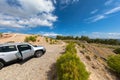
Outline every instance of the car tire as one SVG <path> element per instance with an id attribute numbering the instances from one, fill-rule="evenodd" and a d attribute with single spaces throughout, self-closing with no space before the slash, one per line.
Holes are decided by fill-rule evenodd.
<path id="1" fill-rule="evenodd" d="M 35 57 L 41 57 L 43 55 L 43 51 L 36 51 L 35 53 Z"/>
<path id="2" fill-rule="evenodd" d="M 1 60 L 0 63 L 0 71 L 4 66 L 4 64 Z"/>

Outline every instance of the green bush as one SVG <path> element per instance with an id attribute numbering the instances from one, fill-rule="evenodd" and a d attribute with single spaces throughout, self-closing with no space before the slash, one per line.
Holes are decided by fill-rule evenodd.
<path id="1" fill-rule="evenodd" d="M 24 41 L 27 42 L 29 42 L 29 37 L 26 37 Z"/>
<path id="2" fill-rule="evenodd" d="M 50 44 L 54 44 L 53 41 L 52 37 L 51 39 L 50 37 Z"/>
<path id="3" fill-rule="evenodd" d="M 64 54 L 61 56 L 60 57 L 57 61 L 57 79 L 60 80 L 88 80 L 89 76 L 89 73 L 86 71 L 85 66 L 80 60 L 76 53 L 76 50 L 73 54 L 73 52 L 75 49 L 75 47 L 73 43 L 71 43 L 67 46 L 66 50 L 65 54 Z M 71 48 L 73 50 L 70 50 Z M 68 49 L 69 47 L 70 49 Z M 72 51 L 72 55 L 71 53 Z"/>
<path id="4" fill-rule="evenodd" d="M 28 36 L 30 37 L 26 37 L 24 41 L 27 42 L 31 41 L 34 42 L 35 42 L 37 37 L 35 36 Z"/>
<path id="5" fill-rule="evenodd" d="M 31 36 L 29 37 L 30 41 L 35 42 L 36 40 L 36 36 Z"/>
<path id="6" fill-rule="evenodd" d="M 66 48 L 66 52 L 69 52 L 73 54 L 77 53 L 76 49 L 75 48 L 75 44 L 72 42 L 68 44 Z"/>
<path id="7" fill-rule="evenodd" d="M 120 48 L 118 48 L 113 51 L 113 52 L 117 54 L 120 54 Z"/>
<path id="8" fill-rule="evenodd" d="M 46 36 L 45 40 L 46 38 L 46 42 L 49 42 L 48 38 Z"/>
<path id="9" fill-rule="evenodd" d="M 107 60 L 107 63 L 110 68 L 114 71 L 120 74 L 120 55 L 111 55 L 113 56 L 109 56 Z"/>

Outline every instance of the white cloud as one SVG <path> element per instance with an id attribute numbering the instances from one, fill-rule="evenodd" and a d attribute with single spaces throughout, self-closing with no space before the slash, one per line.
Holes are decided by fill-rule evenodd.
<path id="1" fill-rule="evenodd" d="M 105 3 L 106 6 L 111 4 L 113 1 L 114 0 L 107 0 Z"/>
<path id="2" fill-rule="evenodd" d="M 54 4 L 56 4 L 58 2 L 55 0 L 53 0 Z"/>
<path id="3" fill-rule="evenodd" d="M 57 16 L 54 15 L 53 12 L 55 9 L 54 4 L 53 6 L 52 0 L 34 0 L 36 1 L 32 0 L 0 0 L 0 26 L 8 27 L 12 28 L 10 27 L 19 28 L 23 28 L 27 27 L 27 28 L 31 27 L 42 26 L 49 26 L 49 27 L 53 26 L 53 23 L 57 20 Z"/>
<path id="4" fill-rule="evenodd" d="M 91 21 L 94 22 L 104 19 L 106 17 L 103 15 L 98 15 Z"/>
<path id="5" fill-rule="evenodd" d="M 91 11 L 91 14 L 95 14 L 98 10 L 99 9 L 94 9 L 96 10 Z"/>
<path id="6" fill-rule="evenodd" d="M 60 3 L 63 4 L 71 4 L 77 2 L 79 2 L 79 0 L 60 0 Z"/>
<path id="7" fill-rule="evenodd" d="M 115 7 L 101 14 L 93 16 L 87 19 L 85 19 L 85 21 L 92 22 L 96 22 L 103 19 L 110 17 L 108 16 L 114 13 L 120 12 L 120 6 L 116 6 L 118 7 Z M 90 12 L 93 13 L 94 13 L 94 11 Z"/>
<path id="8" fill-rule="evenodd" d="M 120 11 L 120 6 L 116 7 L 110 10 L 105 13 L 107 15 L 118 12 Z"/>
<path id="9" fill-rule="evenodd" d="M 22 28 L 24 27 L 18 24 L 14 21 L 9 21 L 11 20 L 8 21 L 0 20 L 0 26 L 2 26 L 14 28 Z"/>
<path id="10" fill-rule="evenodd" d="M 79 2 L 79 0 L 73 0 L 73 2 Z"/>
<path id="11" fill-rule="evenodd" d="M 71 4 L 73 4 L 79 2 L 81 0 L 55 0 L 59 2 L 59 5 L 61 9 L 63 9 L 67 7 Z"/>
<path id="12" fill-rule="evenodd" d="M 120 0 L 106 0 L 104 4 L 106 6 L 115 6 L 113 7 L 118 6 L 120 5 Z"/>
<path id="13" fill-rule="evenodd" d="M 87 19 L 84 20 L 91 23 L 92 22 L 96 22 L 100 20 L 105 19 L 107 17 L 104 15 L 98 15 L 91 17 Z"/>
<path id="14" fill-rule="evenodd" d="M 41 32 L 37 33 L 40 34 L 44 36 L 51 37 L 56 37 L 58 35 L 63 35 L 61 34 L 60 34 L 52 32 Z"/>
<path id="15" fill-rule="evenodd" d="M 91 37 L 89 38 L 99 38 L 108 39 L 106 38 L 111 39 L 120 39 L 120 33 L 112 33 L 114 32 L 109 33 L 99 32 L 93 32 L 87 36 Z"/>

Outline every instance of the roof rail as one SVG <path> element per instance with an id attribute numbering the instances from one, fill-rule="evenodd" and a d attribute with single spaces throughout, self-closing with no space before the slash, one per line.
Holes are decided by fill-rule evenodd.
<path id="1" fill-rule="evenodd" d="M 16 43 L 13 41 L 7 41 L 9 42 L 5 42 L 8 43 Z"/>

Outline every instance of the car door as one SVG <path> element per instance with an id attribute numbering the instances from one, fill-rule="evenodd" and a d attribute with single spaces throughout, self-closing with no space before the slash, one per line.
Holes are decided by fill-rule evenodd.
<path id="1" fill-rule="evenodd" d="M 0 50 L 1 56 L 2 54 L 6 62 L 11 61 L 17 59 L 16 54 L 18 52 L 16 46 L 14 45 L 10 45 L 8 46 L 4 46 L 0 47 Z"/>
<path id="2" fill-rule="evenodd" d="M 27 58 L 31 56 L 32 56 L 32 47 L 31 46 L 27 44 L 22 44 L 24 45 L 18 45 L 19 52 L 21 53 L 23 59 Z"/>

